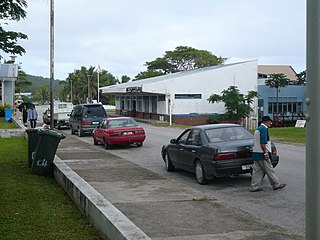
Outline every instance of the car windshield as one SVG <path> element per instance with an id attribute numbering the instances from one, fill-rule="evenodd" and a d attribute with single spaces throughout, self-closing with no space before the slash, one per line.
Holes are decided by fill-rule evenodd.
<path id="1" fill-rule="evenodd" d="M 211 143 L 226 141 L 230 141 L 246 139 L 250 139 L 254 136 L 251 133 L 242 127 L 225 127 L 223 128 L 214 128 L 205 130 L 205 133 L 209 139 Z"/>
<path id="2" fill-rule="evenodd" d="M 113 128 L 128 127 L 137 126 L 137 124 L 134 119 L 117 119 L 113 120 L 108 120 L 108 128 Z"/>

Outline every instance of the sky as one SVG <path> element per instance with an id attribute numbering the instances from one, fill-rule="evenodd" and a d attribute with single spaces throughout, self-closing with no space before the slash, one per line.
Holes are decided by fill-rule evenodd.
<path id="1" fill-rule="evenodd" d="M 228 58 L 227 63 L 251 60 L 258 60 L 258 64 L 269 65 L 291 65 L 297 73 L 306 69 L 306 0 L 300 0 L 191 0 L 92 0 L 54 0 L 54 78 L 62 80 L 67 78 L 68 74 L 81 67 L 99 66 L 120 79 L 123 74 L 133 78 L 140 72 L 146 70 L 145 62 L 154 60 L 158 57 L 162 57 L 166 51 L 172 51 L 178 46 L 186 46 L 209 51 L 217 56 Z M 7 30 L 12 30 L 22 32 L 28 35 L 28 40 L 18 41 L 26 50 L 26 54 L 17 57 L 16 61 L 27 74 L 45 77 L 50 77 L 50 0 L 27 0 L 28 5 L 26 18 L 18 22 L 11 21 L 3 27 Z M 6 60 L 10 59 L 8 55 L 4 55 Z"/>

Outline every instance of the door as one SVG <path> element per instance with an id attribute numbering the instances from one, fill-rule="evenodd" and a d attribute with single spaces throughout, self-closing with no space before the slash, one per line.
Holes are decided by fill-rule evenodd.
<path id="1" fill-rule="evenodd" d="M 184 151 L 188 137 L 188 136 L 190 133 L 191 129 L 188 129 L 182 133 L 177 139 L 175 144 L 171 144 L 170 147 L 169 155 L 170 159 L 174 165 L 184 168 L 184 162 L 183 160 L 185 151 L 184 153 Z"/>
<path id="2" fill-rule="evenodd" d="M 132 117 L 136 117 L 136 100 L 133 100 L 132 103 L 132 110 L 131 115 Z"/>
<path id="3" fill-rule="evenodd" d="M 198 158 L 199 152 L 198 152 L 201 147 L 202 143 L 200 133 L 200 131 L 196 129 L 195 129 L 191 131 L 186 142 L 185 147 L 184 145 L 183 158 L 180 160 L 183 161 L 184 166 L 187 170 L 194 171 L 195 169 L 193 165 L 193 163 L 194 159 Z"/>

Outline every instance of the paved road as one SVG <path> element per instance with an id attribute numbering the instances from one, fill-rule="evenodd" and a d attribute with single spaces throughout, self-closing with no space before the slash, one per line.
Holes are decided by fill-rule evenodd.
<path id="1" fill-rule="evenodd" d="M 147 140 L 142 148 L 130 147 L 132 148 L 120 147 L 107 150 L 116 155 L 140 165 L 167 178 L 172 179 L 187 185 L 219 200 L 225 202 L 231 206 L 245 211 L 266 221 L 280 226 L 304 237 L 305 230 L 305 147 L 301 145 L 277 144 L 278 149 L 281 159 L 276 171 L 279 178 L 288 184 L 286 188 L 280 191 L 273 191 L 265 179 L 263 183 L 264 191 L 255 193 L 248 192 L 251 178 L 250 175 L 245 175 L 236 177 L 222 178 L 210 181 L 209 184 L 204 186 L 197 184 L 194 175 L 180 170 L 170 173 L 165 170 L 163 161 L 160 155 L 160 150 L 162 145 L 167 143 L 170 139 L 179 135 L 183 131 L 180 129 L 158 127 L 147 125 L 143 125 L 147 133 Z M 83 141 L 92 142 L 92 138 L 88 136 L 81 138 Z"/>

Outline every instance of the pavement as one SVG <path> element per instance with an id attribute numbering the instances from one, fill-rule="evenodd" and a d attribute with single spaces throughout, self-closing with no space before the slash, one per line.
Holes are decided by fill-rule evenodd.
<path id="1" fill-rule="evenodd" d="M 54 174 L 56 181 L 60 184 L 91 223 L 100 233 L 102 238 L 113 240 L 121 239 L 134 240 L 146 239 L 163 240 L 203 240 L 207 239 L 222 240 L 256 240 L 284 240 L 288 239 L 299 240 L 304 238 L 278 226 L 268 223 L 241 210 L 229 206 L 225 203 L 185 185 L 163 177 L 134 163 L 112 154 L 112 150 L 106 150 L 100 145 L 96 146 L 83 141 L 78 136 L 68 135 L 60 142 L 54 162 Z"/>

